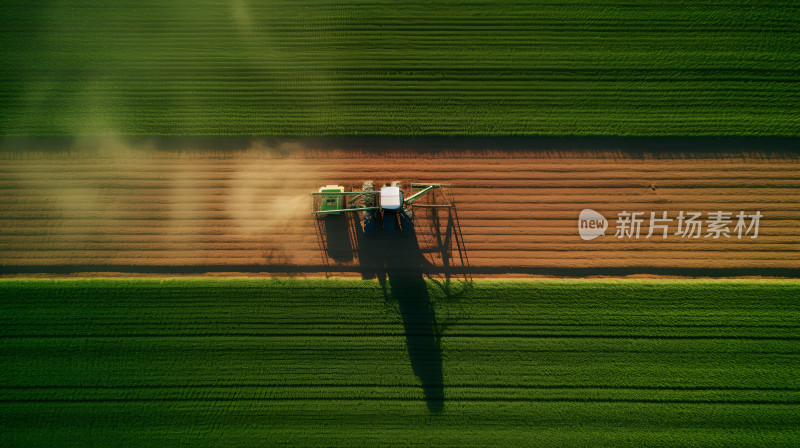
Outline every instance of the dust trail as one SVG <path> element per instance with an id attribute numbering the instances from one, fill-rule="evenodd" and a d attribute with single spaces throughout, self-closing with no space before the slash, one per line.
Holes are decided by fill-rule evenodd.
<path id="1" fill-rule="evenodd" d="M 158 258 L 164 264 L 202 264 L 230 253 L 232 262 L 251 264 L 284 264 L 292 262 L 294 241 L 288 241 L 284 235 L 299 225 L 309 227 L 311 200 L 308 193 L 321 184 L 311 163 L 291 154 L 295 147 L 269 144 L 256 140 L 247 149 L 236 152 L 192 149 L 164 151 L 148 139 L 129 140 L 115 137 L 76 138 L 60 151 L 38 151 L 34 148 L 8 156 L 1 179 L 5 187 L 3 201 L 10 204 L 1 213 L 8 235 L 0 237 L 3 247 L 23 259 L 60 259 L 68 262 L 121 263 L 125 260 Z M 20 223 L 28 219 L 37 219 L 29 236 Z"/>
<path id="2" fill-rule="evenodd" d="M 29 257 L 42 255 L 37 250 L 45 250 L 53 246 L 62 248 L 66 245 L 75 250 L 90 250 L 94 248 L 99 225 L 94 225 L 97 221 L 118 222 L 125 218 L 123 211 L 128 204 L 119 196 L 118 173 L 130 173 L 132 159 L 138 163 L 158 163 L 153 160 L 156 150 L 152 142 L 145 140 L 134 143 L 120 137 L 100 137 L 84 138 L 80 137 L 72 140 L 59 152 L 39 151 L 35 146 L 24 151 L 14 151 L 3 167 L 2 180 L 10 183 L 19 191 L 26 194 L 9 195 L 13 190 L 6 190 L 2 199 L 6 202 L 13 202 L 5 208 L 0 216 L 13 224 L 17 220 L 37 220 L 38 232 L 27 238 L 8 239 L 1 241 L 34 251 L 25 255 Z M 15 230 L 24 230 L 27 225 L 17 225 Z"/>
<path id="3" fill-rule="evenodd" d="M 291 263 L 293 242 L 287 242 L 285 236 L 305 220 L 310 220 L 311 201 L 308 194 L 318 183 L 313 168 L 297 160 L 285 158 L 256 160 L 238 165 L 230 175 L 227 190 L 226 211 L 232 221 L 231 228 L 235 234 L 247 241 L 260 246 L 261 264 L 280 264 Z M 281 184 L 291 182 L 293 186 L 298 182 L 307 187 L 299 189 L 283 187 Z M 250 151 L 263 157 L 266 152 L 254 149 Z"/>

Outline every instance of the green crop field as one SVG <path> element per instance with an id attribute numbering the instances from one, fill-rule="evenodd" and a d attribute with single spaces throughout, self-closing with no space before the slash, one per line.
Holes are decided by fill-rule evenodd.
<path id="1" fill-rule="evenodd" d="M 3 280 L 0 284 L 0 432 L 4 446 L 257 446 L 286 444 L 295 446 L 410 445 L 594 446 L 613 444 L 636 446 L 798 446 L 800 442 L 800 284 L 796 281 L 716 280 L 583 280 L 483 281 L 444 284 L 413 277 L 394 277 L 385 282 L 353 280 L 233 279 Z"/>
<path id="2" fill-rule="evenodd" d="M 495 1 L 297 1 L 199 0 L 112 2 L 106 0 L 16 1 L 3 3 L 0 78 L 0 135 L 17 136 L 122 134 L 127 135 L 657 135 L 800 136 L 800 4 L 795 1 L 746 0 L 646 2 L 575 0 L 545 2 Z"/>

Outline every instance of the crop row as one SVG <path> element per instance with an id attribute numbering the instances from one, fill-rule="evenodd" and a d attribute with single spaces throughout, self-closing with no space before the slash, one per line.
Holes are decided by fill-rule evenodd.
<path id="1" fill-rule="evenodd" d="M 4 135 L 85 135 L 108 134 L 174 135 L 670 135 L 799 135 L 796 34 L 797 10 L 791 2 L 739 2 L 644 4 L 632 9 L 618 3 L 583 0 L 533 4 L 505 1 L 486 4 L 467 2 L 361 2 L 349 6 L 333 0 L 308 3 L 183 1 L 166 6 L 148 0 L 132 5 L 44 3 L 45 14 L 22 2 L 7 6 L 3 16 L 5 69 L 0 77 L 0 94 L 8 100 L 0 112 L 0 132 Z"/>
<path id="2" fill-rule="evenodd" d="M 797 378 L 800 287 L 796 281 L 486 281 L 441 283 L 393 276 L 383 288 L 378 282 L 353 280 L 236 279 L 16 280 L 0 282 L 0 331 L 4 368 L 0 380 L 3 437 L 14 442 L 76 444 L 89 440 L 102 445 L 121 438 L 131 443 L 186 441 L 255 444 L 283 440 L 293 445 L 391 443 L 393 436 L 435 441 L 440 445 L 464 446 L 476 441 L 514 441 L 523 436 L 543 443 L 617 441 L 656 443 L 655 435 L 670 434 L 669 442 L 733 443 L 763 441 L 792 445 L 797 441 L 795 408 L 800 401 L 800 383 Z"/>

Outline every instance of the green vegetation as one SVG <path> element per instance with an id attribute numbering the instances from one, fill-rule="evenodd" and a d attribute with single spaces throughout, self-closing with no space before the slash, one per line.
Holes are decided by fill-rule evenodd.
<path id="1" fill-rule="evenodd" d="M 170 135 L 675 135 L 800 135 L 800 5 L 795 1 L 750 0 L 642 2 L 567 0 L 552 2 L 489 1 L 353 1 L 328 0 L 263 2 L 197 0 L 114 2 L 104 0 L 5 2 L 0 20 L 3 31 L 0 76 L 0 135 L 90 135 L 101 134 Z"/>
<path id="2" fill-rule="evenodd" d="M 609 445 L 798 446 L 798 405 L 800 401 L 800 284 L 796 281 L 653 281 L 639 280 L 485 281 L 447 286 L 418 278 L 391 277 L 383 288 L 377 281 L 264 279 L 7 280 L 0 282 L 0 409 L 0 444 L 7 446 L 209 445 L 224 446 L 260 446 L 271 444 L 344 446 L 370 444 L 586 446 Z"/>

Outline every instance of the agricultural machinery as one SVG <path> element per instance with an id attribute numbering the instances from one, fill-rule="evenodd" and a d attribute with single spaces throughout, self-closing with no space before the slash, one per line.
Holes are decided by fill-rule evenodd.
<path id="1" fill-rule="evenodd" d="M 417 205 L 428 207 L 448 207 L 452 205 L 452 201 L 445 189 L 445 184 L 412 183 L 408 197 L 404 195 L 403 187 L 399 181 L 395 181 L 376 190 L 373 181 L 364 181 L 360 191 L 355 187 L 349 191 L 345 191 L 345 187 L 337 185 L 329 185 L 321 187 L 319 191 L 311 194 L 314 198 L 314 204 L 312 212 L 319 217 L 351 212 L 360 213 L 363 231 L 367 235 L 372 235 L 383 229 L 385 234 L 390 235 L 397 233 L 410 234 L 414 233 L 414 214 L 412 205 L 423 197 L 434 195 L 437 190 L 441 192 L 441 196 L 445 199 L 446 204 L 436 204 L 431 202 Z"/>

